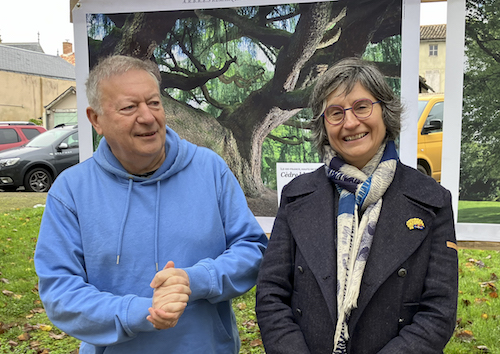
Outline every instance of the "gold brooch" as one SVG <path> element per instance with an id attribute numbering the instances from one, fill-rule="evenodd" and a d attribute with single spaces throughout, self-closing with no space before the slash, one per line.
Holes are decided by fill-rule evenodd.
<path id="1" fill-rule="evenodd" d="M 425 228 L 424 221 L 419 218 L 410 218 L 406 223 L 407 227 L 411 230 L 417 229 L 422 230 Z"/>

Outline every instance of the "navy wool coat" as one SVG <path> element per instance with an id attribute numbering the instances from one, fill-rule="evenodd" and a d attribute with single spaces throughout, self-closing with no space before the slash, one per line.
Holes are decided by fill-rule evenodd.
<path id="1" fill-rule="evenodd" d="M 398 162 L 394 179 L 385 194 L 370 253 L 363 275 L 357 307 L 350 315 L 348 354 L 384 354 L 441 353 L 455 327 L 458 290 L 458 261 L 450 193 L 432 179 L 413 169 Z M 292 353 L 331 354 L 337 318 L 336 289 L 336 218 L 339 195 L 322 167 L 314 172 L 297 177 L 283 189 L 281 203 L 257 281 L 257 301 L 256 310 L 266 354 Z M 406 222 L 414 217 L 423 220 L 424 228 L 410 228 Z"/>

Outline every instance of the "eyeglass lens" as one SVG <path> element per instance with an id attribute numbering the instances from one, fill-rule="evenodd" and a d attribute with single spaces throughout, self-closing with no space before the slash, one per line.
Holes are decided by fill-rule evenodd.
<path id="1" fill-rule="evenodd" d="M 345 111 L 346 110 L 352 109 L 352 111 L 357 118 L 366 118 L 370 116 L 372 111 L 373 105 L 372 101 L 368 99 L 364 99 L 354 102 L 352 107 L 345 109 L 340 106 L 329 106 L 325 111 L 325 116 L 329 122 L 335 124 L 340 123 L 344 119 Z"/>

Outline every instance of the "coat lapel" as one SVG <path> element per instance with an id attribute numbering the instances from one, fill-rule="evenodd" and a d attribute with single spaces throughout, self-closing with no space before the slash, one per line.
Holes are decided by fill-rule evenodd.
<path id="1" fill-rule="evenodd" d="M 335 241 L 336 237 L 335 218 L 336 212 L 335 207 L 338 197 L 322 168 L 314 183 L 301 190 L 302 197 L 287 205 L 287 212 L 290 229 L 298 247 L 315 277 L 325 299 L 334 324 L 336 320 L 336 252 Z"/>
<path id="2" fill-rule="evenodd" d="M 352 314 L 350 325 L 354 328 L 363 311 L 379 287 L 413 254 L 427 236 L 430 229 L 433 218 L 432 212 L 414 200 L 420 197 L 414 195 L 415 185 L 408 189 L 412 182 L 404 179 L 410 174 L 404 172 L 405 168 L 399 166 L 393 181 L 383 198 L 383 205 L 376 229 L 372 246 L 363 276 L 358 303 L 358 307 Z M 407 222 L 411 219 L 421 219 L 425 225 L 423 229 L 408 227 Z"/>

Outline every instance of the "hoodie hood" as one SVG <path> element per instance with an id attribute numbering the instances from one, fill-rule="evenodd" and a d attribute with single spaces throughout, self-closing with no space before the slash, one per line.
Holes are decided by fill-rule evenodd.
<path id="1" fill-rule="evenodd" d="M 188 142 L 185 140 L 181 140 L 177 133 L 170 128 L 166 126 L 165 160 L 157 171 L 149 177 L 141 177 L 131 174 L 125 170 L 117 158 L 113 154 L 105 138 L 101 139 L 99 146 L 93 156 L 98 165 L 107 172 L 114 175 L 125 183 L 129 183 L 130 180 L 144 184 L 151 184 L 169 178 L 185 168 L 191 161 L 196 151 L 197 146 Z"/>

